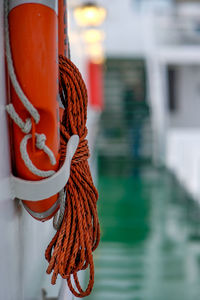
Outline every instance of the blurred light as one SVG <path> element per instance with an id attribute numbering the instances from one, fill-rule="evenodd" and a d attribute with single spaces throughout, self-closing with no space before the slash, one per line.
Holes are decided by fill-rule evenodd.
<path id="1" fill-rule="evenodd" d="M 101 7 L 96 4 L 92 2 L 89 2 L 75 8 L 74 12 L 75 18 L 77 22 L 80 26 L 97 26 L 101 25 L 104 21 L 106 16 L 106 12 L 105 8 Z"/>
<path id="2" fill-rule="evenodd" d="M 97 63 L 103 63 L 105 58 L 104 57 L 104 52 L 103 48 L 101 44 L 97 43 L 97 44 L 88 45 L 87 50 L 87 52 L 89 56 L 91 61 Z"/>
<path id="3" fill-rule="evenodd" d="M 91 29 L 84 31 L 82 35 L 85 42 L 90 43 L 96 43 L 101 42 L 103 41 L 105 37 L 105 33 L 103 31 L 96 29 Z"/>
<path id="4" fill-rule="evenodd" d="M 100 64 L 100 65 L 104 64 L 105 60 L 104 54 L 102 57 L 91 57 L 90 61 L 95 64 Z"/>

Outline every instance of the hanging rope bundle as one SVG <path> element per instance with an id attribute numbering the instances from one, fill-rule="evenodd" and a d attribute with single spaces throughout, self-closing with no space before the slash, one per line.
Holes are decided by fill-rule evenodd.
<path id="1" fill-rule="evenodd" d="M 53 272 L 51 283 L 55 285 L 58 274 L 60 274 L 62 278 L 66 279 L 71 292 L 77 297 L 84 297 L 89 295 L 93 287 L 94 281 L 94 266 L 92 252 L 97 248 L 100 238 L 100 231 L 96 205 L 98 197 L 98 192 L 94 186 L 87 160 L 89 156 L 88 143 L 86 139 L 87 133 L 86 123 L 87 115 L 87 91 L 80 72 L 72 62 L 64 56 L 59 56 L 59 63 L 60 76 L 59 83 L 59 89 L 61 100 L 65 108 L 61 123 L 61 163 L 64 161 L 66 153 L 66 145 L 69 139 L 72 135 L 77 134 L 80 138 L 79 146 L 72 160 L 71 171 L 69 180 L 65 188 L 66 196 L 65 210 L 62 223 L 46 250 L 45 256 L 49 264 L 47 271 L 48 275 Z M 77 275 L 78 271 L 87 269 L 89 266 L 90 272 L 90 276 L 88 285 L 85 291 L 82 289 Z M 74 283 L 77 289 L 73 286 Z"/>

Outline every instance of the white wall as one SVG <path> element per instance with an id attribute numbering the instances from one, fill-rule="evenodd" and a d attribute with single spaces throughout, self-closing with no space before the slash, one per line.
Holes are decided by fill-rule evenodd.
<path id="1" fill-rule="evenodd" d="M 196 65 L 189 65 L 185 66 L 179 66 L 177 69 L 176 93 L 177 101 L 177 110 L 170 115 L 170 121 L 169 126 L 175 128 L 200 128 L 200 70 L 200 66 Z"/>
<path id="2" fill-rule="evenodd" d="M 179 128 L 177 129 L 173 128 L 168 131 L 167 136 L 167 149 L 166 154 L 167 152 L 166 160 L 167 166 L 173 171 L 180 182 L 197 201 L 200 202 L 200 150 L 199 152 L 200 146 L 200 129 L 194 129 Z"/>
<path id="3" fill-rule="evenodd" d="M 106 1 L 101 0 L 102 5 L 107 9 L 107 18 L 103 27 L 106 33 L 105 50 L 107 56 L 131 56 L 135 55 L 142 56 L 143 54 L 143 38 L 141 34 L 142 25 L 142 21 L 140 15 L 136 14 L 134 11 L 133 1 L 129 0 L 123 0 L 125 1 L 117 0 L 112 0 Z"/>
<path id="4" fill-rule="evenodd" d="M 0 241 L 1 239 L 0 248 L 0 254 L 1 258 L 0 263 L 0 299 L 13 300 L 18 300 L 22 299 L 22 280 L 20 264 L 20 257 L 19 253 L 20 249 L 19 232 L 19 215 L 13 201 L 11 200 L 9 183 L 10 165 L 10 161 L 8 141 L 8 136 L 7 123 L 5 111 L 5 103 L 6 99 L 5 90 L 5 68 L 4 64 L 3 25 L 3 0 L 1 0 L 0 3 L 0 92 L 0 134 L 1 138 L 0 149 Z"/>
<path id="5" fill-rule="evenodd" d="M 169 119 L 169 127 L 167 131 L 167 142 L 166 161 L 167 165 L 176 175 L 179 180 L 183 185 L 196 200 L 200 202 L 200 120 L 199 116 L 200 112 L 200 66 L 189 65 L 185 66 L 184 65 L 177 67 L 176 85 L 177 110 L 171 113 Z"/>

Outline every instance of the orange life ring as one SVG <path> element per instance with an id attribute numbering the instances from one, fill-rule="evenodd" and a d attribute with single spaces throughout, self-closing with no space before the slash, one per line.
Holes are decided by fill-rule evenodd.
<path id="1" fill-rule="evenodd" d="M 58 34 L 57 30 L 58 22 L 56 1 L 12 0 L 10 3 L 8 19 L 9 21 L 9 32 L 12 57 L 16 75 L 19 83 L 23 91 L 32 104 L 38 110 L 40 117 L 40 121 L 36 125 L 32 117 L 32 137 L 27 143 L 27 151 L 31 160 L 36 167 L 45 171 L 52 170 L 57 170 L 59 166 L 59 149 L 60 145 L 59 134 L 59 114 L 58 91 L 58 45 L 57 38 Z M 11 138 L 12 142 L 13 160 L 13 173 L 17 176 L 24 179 L 34 181 L 42 179 L 37 175 L 33 174 L 26 166 L 20 154 L 20 145 L 25 135 L 21 130 L 18 125 L 12 122 Z M 50 198 L 35 202 L 23 200 L 24 208 L 35 218 L 41 221 L 49 220 L 59 208 L 58 193 Z M 29 113 L 21 102 L 11 82 L 10 83 L 10 103 L 12 103 L 17 113 L 23 121 L 30 117 Z M 35 147 L 35 138 L 36 133 L 46 135 L 46 144 L 54 155 L 56 162 L 53 166 L 45 152 Z"/>

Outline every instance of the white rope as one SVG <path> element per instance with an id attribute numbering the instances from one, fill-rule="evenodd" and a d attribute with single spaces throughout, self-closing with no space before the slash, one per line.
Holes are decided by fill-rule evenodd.
<path id="1" fill-rule="evenodd" d="M 46 140 L 46 138 L 45 134 L 37 134 L 36 132 L 36 147 L 39 149 L 44 151 L 48 156 L 52 165 L 55 165 L 56 164 L 56 160 L 54 155 L 50 148 L 45 144 Z"/>
<path id="2" fill-rule="evenodd" d="M 17 77 L 15 73 L 12 57 L 10 45 L 9 26 L 8 18 L 9 8 L 9 1 L 7 0 L 4 1 L 5 5 L 5 39 L 7 63 L 9 74 L 12 84 L 20 100 L 24 106 L 33 118 L 35 120 L 36 124 L 38 124 L 40 120 L 40 116 L 36 108 L 33 106 L 24 93 L 18 82 Z"/>
<path id="3" fill-rule="evenodd" d="M 66 193 L 64 189 L 64 187 L 59 194 L 60 209 L 59 210 L 54 216 L 53 221 L 53 226 L 55 230 L 58 230 L 60 228 L 64 215 L 65 209 L 66 197 Z"/>
<path id="4" fill-rule="evenodd" d="M 30 118 L 26 119 L 26 122 L 23 121 L 20 117 L 15 110 L 14 106 L 11 104 L 10 104 L 6 106 L 6 109 L 8 113 L 15 123 L 19 126 L 22 131 L 22 132 L 27 134 L 31 131 L 32 127 L 32 123 Z"/>
<path id="5" fill-rule="evenodd" d="M 29 135 L 25 135 L 21 142 L 20 147 L 21 156 L 27 168 L 34 174 L 40 177 L 42 177 L 44 178 L 52 176 L 55 172 L 54 170 L 50 170 L 46 171 L 38 169 L 32 162 L 28 154 L 27 150 L 27 146 L 28 140 L 32 138 L 32 134 L 27 134 Z M 50 149 L 45 145 L 45 135 L 41 134 L 36 134 L 36 147 L 48 154 L 49 158 L 53 161 L 50 162 L 54 162 L 51 164 L 55 164 L 56 162 L 54 156 L 54 155 Z"/>

